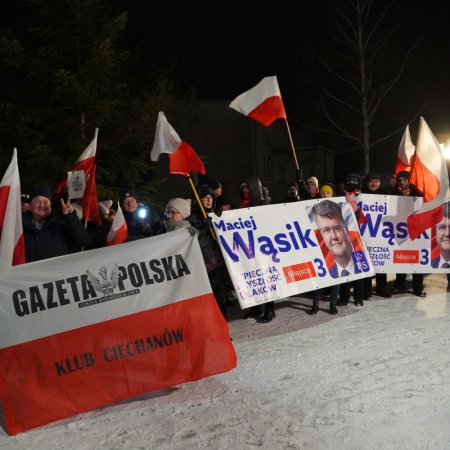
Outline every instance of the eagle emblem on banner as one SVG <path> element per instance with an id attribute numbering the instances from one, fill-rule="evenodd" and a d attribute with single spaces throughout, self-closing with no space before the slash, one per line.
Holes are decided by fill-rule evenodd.
<path id="1" fill-rule="evenodd" d="M 100 278 L 98 278 L 94 275 L 88 270 L 86 272 L 87 278 L 92 285 L 96 291 L 101 292 L 105 296 L 113 294 L 114 289 L 117 287 L 119 280 L 119 273 L 117 264 L 116 263 L 111 272 L 109 280 L 107 274 L 107 268 L 104 266 L 101 267 L 99 271 Z"/>

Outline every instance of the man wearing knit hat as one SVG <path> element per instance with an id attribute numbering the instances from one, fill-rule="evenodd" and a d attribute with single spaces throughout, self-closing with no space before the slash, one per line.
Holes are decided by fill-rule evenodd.
<path id="1" fill-rule="evenodd" d="M 164 233 L 165 230 L 162 218 L 159 212 L 154 208 L 139 202 L 136 193 L 131 189 L 126 189 L 120 192 L 119 198 L 123 211 L 124 218 L 127 224 L 128 232 L 128 240 L 136 240 Z"/>
<path id="2" fill-rule="evenodd" d="M 300 201 L 301 199 L 299 193 L 299 188 L 298 183 L 294 181 L 287 184 L 287 195 L 283 197 L 280 203 L 286 203 Z"/>
<path id="3" fill-rule="evenodd" d="M 362 193 L 373 194 L 384 195 L 388 195 L 388 191 L 381 186 L 381 177 L 378 173 L 374 172 L 369 172 L 365 178 L 365 185 L 363 186 Z"/>
<path id="4" fill-rule="evenodd" d="M 63 218 L 59 220 L 54 219 L 51 215 L 52 209 L 52 200 L 49 189 L 44 186 L 37 186 L 31 192 L 29 198 L 30 210 L 24 214 L 22 219 L 25 245 L 26 261 L 31 262 L 68 254 L 76 251 L 80 251 L 82 247 L 86 248 L 91 245 L 91 240 L 89 235 L 82 225 L 69 201 L 67 203 L 61 198 L 61 205 L 63 214 Z"/>

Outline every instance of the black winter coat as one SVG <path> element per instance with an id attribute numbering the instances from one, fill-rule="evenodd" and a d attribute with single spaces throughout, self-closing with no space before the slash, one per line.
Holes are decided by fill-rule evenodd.
<path id="1" fill-rule="evenodd" d="M 212 235 L 210 228 L 210 222 L 204 218 L 199 206 L 194 206 L 192 213 L 186 220 L 187 220 L 199 231 L 198 238 L 204 261 L 208 274 L 210 275 L 216 271 L 225 269 L 225 264 L 219 245 Z M 205 210 L 205 212 L 211 212 L 211 210 Z"/>
<path id="2" fill-rule="evenodd" d="M 423 194 L 411 183 L 410 182 L 405 190 L 400 189 L 400 188 L 397 183 L 394 187 L 393 187 L 391 191 L 391 195 L 404 196 L 424 197 L 423 196 Z"/>
<path id="3" fill-rule="evenodd" d="M 64 255 L 80 251 L 82 247 L 89 248 L 92 244 L 90 236 L 79 220 L 75 211 L 71 213 L 63 216 L 63 219 L 56 219 L 49 217 L 42 225 L 40 230 L 33 225 L 31 213 L 27 213 L 23 215 L 23 228 L 25 244 L 26 263 Z"/>

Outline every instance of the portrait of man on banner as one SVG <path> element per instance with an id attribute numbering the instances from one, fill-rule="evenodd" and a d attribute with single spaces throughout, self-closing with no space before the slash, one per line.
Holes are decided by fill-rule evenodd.
<path id="1" fill-rule="evenodd" d="M 341 205 L 325 198 L 310 208 L 309 215 L 310 219 L 317 227 L 314 231 L 322 252 L 328 270 L 331 277 L 336 278 L 344 277 L 369 271 L 370 267 L 358 229 L 356 221 L 350 208 L 350 213 L 344 218 L 342 209 L 344 204 Z"/>
<path id="2" fill-rule="evenodd" d="M 450 269 L 450 202 L 447 202 L 442 205 L 442 219 L 432 230 L 431 257 L 431 267 L 438 269 Z"/>

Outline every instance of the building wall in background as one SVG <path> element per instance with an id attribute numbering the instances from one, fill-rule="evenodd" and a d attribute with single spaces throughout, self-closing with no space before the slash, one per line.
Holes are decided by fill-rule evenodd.
<path id="1" fill-rule="evenodd" d="M 183 140 L 191 145 L 205 164 L 207 171 L 207 178 L 193 174 L 193 180 L 196 185 L 204 182 L 208 179 L 219 179 L 224 188 L 224 193 L 231 201 L 232 208 L 237 207 L 240 201 L 239 192 L 239 184 L 249 176 L 257 175 L 268 188 L 273 202 L 279 201 L 285 194 L 286 183 L 296 178 L 296 168 L 287 129 L 284 120 L 277 120 L 271 126 L 266 127 L 228 107 L 230 101 L 209 101 L 182 106 L 173 119 L 167 115 L 168 120 Z M 324 149 L 313 147 L 312 139 L 299 125 L 290 123 L 290 128 L 299 164 L 306 178 L 312 175 L 317 176 L 320 181 L 333 178 L 334 157 Z M 157 195 L 158 203 L 165 204 L 170 198 L 177 197 L 189 198 L 191 194 L 190 186 L 185 176 L 168 174 L 168 156 L 163 154 L 155 166 L 155 176 L 163 179 Z"/>

